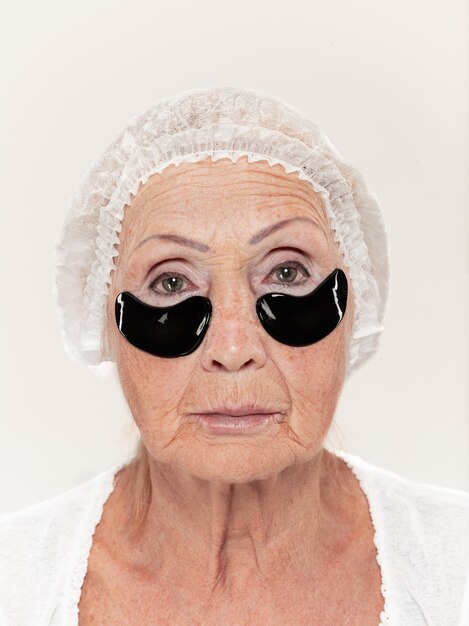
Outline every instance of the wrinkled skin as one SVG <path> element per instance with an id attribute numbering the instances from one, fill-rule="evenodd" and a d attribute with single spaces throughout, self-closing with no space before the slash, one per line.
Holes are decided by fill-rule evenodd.
<path id="1" fill-rule="evenodd" d="M 366 500 L 350 470 L 323 448 L 343 386 L 354 308 L 351 279 L 345 316 L 336 329 L 320 342 L 304 347 L 291 347 L 273 340 L 262 327 L 255 312 L 255 300 L 263 293 L 282 290 L 299 296 L 309 292 L 337 266 L 349 274 L 335 242 L 321 199 L 305 181 L 265 162 L 248 163 L 245 157 L 234 163 L 227 159 L 171 166 L 148 180 L 126 208 L 107 307 L 107 336 L 122 388 L 149 455 L 153 497 L 141 535 L 132 541 L 120 533 L 129 510 L 129 494 L 133 487 L 122 470 L 114 492 L 105 507 L 82 596 L 83 620 L 100 593 L 93 615 L 139 615 L 142 622 L 158 618 L 160 623 L 182 623 L 180 614 L 170 612 L 177 604 L 192 613 L 187 623 L 259 624 L 264 623 L 324 623 L 377 624 L 380 606 L 379 579 Z M 118 331 L 114 318 L 114 302 L 119 291 L 129 291 L 155 306 L 165 306 L 197 293 L 210 298 L 214 311 L 204 342 L 190 355 L 173 359 L 157 358 L 130 345 Z M 255 403 L 278 413 L 274 421 L 258 434 L 232 436 L 208 434 L 194 415 L 228 403 Z M 209 250 L 194 249 L 169 240 L 147 239 L 152 234 L 171 233 L 203 243 Z M 291 217 L 309 218 L 293 221 L 250 246 L 248 240 L 262 229 Z M 158 279 L 162 271 L 176 274 L 182 279 Z M 291 266 L 291 259 L 302 263 L 309 273 Z M 119 534 L 119 557 L 113 547 Z M 167 622 L 162 619 L 162 605 L 167 609 Z"/>

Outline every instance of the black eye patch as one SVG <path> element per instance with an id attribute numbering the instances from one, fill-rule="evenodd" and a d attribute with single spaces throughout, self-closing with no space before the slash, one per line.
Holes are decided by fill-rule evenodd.
<path id="1" fill-rule="evenodd" d="M 193 296 L 169 307 L 157 307 L 145 303 L 129 292 L 124 291 L 118 294 L 115 303 L 115 317 L 117 326 L 120 332 L 134 347 L 156 356 L 167 358 L 174 358 L 188 355 L 196 350 L 202 342 L 208 329 L 212 314 L 212 305 L 210 299 L 202 296 Z M 275 292 L 267 293 L 256 300 L 256 311 L 261 324 L 267 333 L 278 342 L 295 347 L 309 345 L 321 340 L 332 332 L 342 320 L 346 310 L 348 287 L 346 275 L 340 268 L 336 269 L 308 294 L 301 296 Z"/>

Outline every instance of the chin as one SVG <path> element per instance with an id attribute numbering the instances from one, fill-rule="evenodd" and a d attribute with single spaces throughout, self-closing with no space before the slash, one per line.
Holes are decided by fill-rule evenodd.
<path id="1" fill-rule="evenodd" d="M 194 450 L 178 456 L 177 467 L 203 480 L 238 484 L 250 482 L 256 480 L 262 480 L 274 476 L 292 464 L 291 448 L 277 442 L 271 446 L 260 438 L 257 442 L 251 439 L 250 443 L 224 442 L 219 442 L 205 446 L 197 446 L 197 452 Z"/>

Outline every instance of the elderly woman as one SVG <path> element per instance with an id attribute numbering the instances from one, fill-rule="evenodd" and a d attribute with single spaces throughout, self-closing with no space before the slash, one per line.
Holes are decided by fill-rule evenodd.
<path id="1" fill-rule="evenodd" d="M 56 497 L 0 518 L 0 602 L 4 625 L 208 625 L 447 626 L 458 624 L 469 563 L 469 493 L 416 483 L 371 464 L 357 456 L 324 446 L 346 377 L 377 350 L 388 290 L 388 244 L 379 206 L 359 173 L 345 162 L 322 132 L 294 108 L 259 91 L 220 87 L 183 92 L 159 102 L 129 124 L 89 172 L 75 196 L 57 242 L 56 290 L 66 348 L 72 357 L 89 365 L 113 362 L 141 438 L 135 454 L 91 480 Z"/>

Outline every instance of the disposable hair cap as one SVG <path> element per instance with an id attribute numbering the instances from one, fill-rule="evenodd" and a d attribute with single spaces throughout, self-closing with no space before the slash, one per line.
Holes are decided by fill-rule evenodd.
<path id="1" fill-rule="evenodd" d="M 53 287 L 65 349 L 72 359 L 93 366 L 112 360 L 104 334 L 104 320 L 106 301 L 110 286 L 125 207 L 149 177 L 172 164 L 229 158 L 234 162 L 243 155 L 251 162 L 263 160 L 271 165 L 280 164 L 288 174 L 295 171 L 301 179 L 306 180 L 321 197 L 328 214 L 334 239 L 343 257 L 355 295 L 355 308 L 347 371 L 347 375 L 370 357 L 377 350 L 388 295 L 389 273 L 389 245 L 382 214 L 376 198 L 359 172 L 346 161 L 318 126 L 292 106 L 261 91 L 234 87 L 213 87 L 188 90 L 158 101 L 141 114 L 133 118 L 87 172 L 71 200 L 63 224 L 55 241 L 56 263 Z"/>

